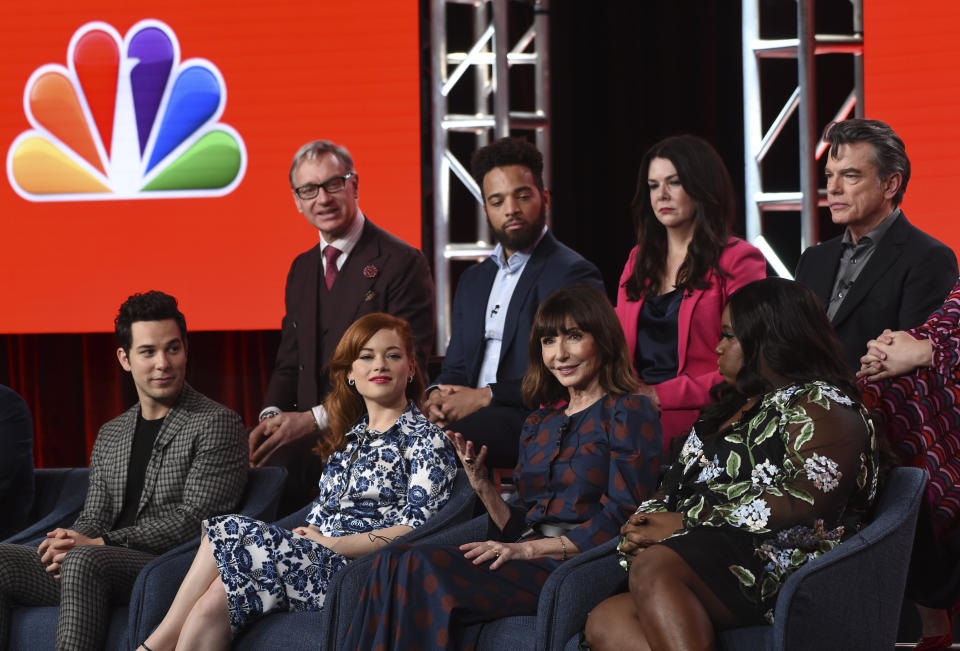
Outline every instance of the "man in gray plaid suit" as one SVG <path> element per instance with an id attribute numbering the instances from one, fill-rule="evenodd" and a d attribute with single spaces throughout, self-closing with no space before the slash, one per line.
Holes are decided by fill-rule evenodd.
<path id="1" fill-rule="evenodd" d="M 55 648 L 73 651 L 103 647 L 112 603 L 126 603 L 139 571 L 156 555 L 200 535 L 201 519 L 234 509 L 245 486 L 248 461 L 246 437 L 240 416 L 200 394 L 185 383 L 187 341 L 185 320 L 172 296 L 155 291 L 131 296 L 121 307 L 116 320 L 119 364 L 132 375 L 140 402 L 101 428 L 91 454 L 89 488 L 82 512 L 71 528 L 51 530 L 37 548 L 20 545 L 0 545 L 0 648 L 6 648 L 9 633 L 11 605 L 60 605 Z"/>

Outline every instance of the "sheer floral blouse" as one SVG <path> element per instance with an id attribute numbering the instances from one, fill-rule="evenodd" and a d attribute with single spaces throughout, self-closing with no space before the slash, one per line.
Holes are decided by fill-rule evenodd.
<path id="1" fill-rule="evenodd" d="M 695 429 L 688 437 L 678 459 L 666 475 L 659 493 L 639 506 L 639 512 L 675 511 L 683 514 L 684 529 L 662 542 L 680 553 L 722 599 L 730 587 L 739 588 L 740 595 L 759 608 L 758 614 L 770 622 L 776 595 L 786 578 L 803 564 L 836 546 L 842 539 L 858 531 L 877 493 L 877 448 L 873 428 L 865 410 L 837 388 L 821 381 L 786 386 L 764 395 L 735 422 L 713 435 L 700 437 Z"/>

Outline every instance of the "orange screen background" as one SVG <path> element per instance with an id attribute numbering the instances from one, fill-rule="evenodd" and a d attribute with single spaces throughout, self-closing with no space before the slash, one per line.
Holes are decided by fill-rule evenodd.
<path id="1" fill-rule="evenodd" d="M 960 251 L 960 222 L 958 218 L 957 193 L 960 181 L 960 74 L 956 68 L 960 58 L 960 41 L 956 33 L 960 23 L 960 3 L 945 1 L 918 4 L 894 0 L 870 0 L 864 3 L 865 63 L 865 112 L 867 117 L 885 121 L 904 139 L 911 164 L 911 176 L 903 204 L 904 211 L 913 224 L 949 245 L 956 251 Z"/>
<path id="2" fill-rule="evenodd" d="M 294 256 L 316 244 L 317 233 L 296 210 L 286 177 L 293 154 L 302 143 L 323 137 L 349 147 L 360 175 L 360 207 L 374 222 L 419 247 L 421 231 L 418 7 L 415 1 L 372 0 L 362 3 L 183 2 L 143 3 L 53 1 L 41 3 L 6 3 L 0 13 L 0 41 L 5 45 L 0 64 L 0 150 L 5 155 L 18 134 L 30 128 L 23 109 L 24 86 L 32 72 L 45 63 L 65 64 L 70 37 L 85 23 L 96 20 L 111 24 L 123 35 L 138 21 L 152 17 L 169 25 L 179 41 L 181 61 L 194 57 L 209 59 L 223 75 L 228 95 L 221 121 L 238 130 L 248 151 L 245 178 L 231 194 L 219 198 L 31 203 L 13 192 L 4 170 L 0 200 L 0 333 L 85 332 L 112 330 L 112 319 L 122 299 L 136 291 L 160 289 L 177 296 L 192 330 L 279 328 L 285 275 Z"/>

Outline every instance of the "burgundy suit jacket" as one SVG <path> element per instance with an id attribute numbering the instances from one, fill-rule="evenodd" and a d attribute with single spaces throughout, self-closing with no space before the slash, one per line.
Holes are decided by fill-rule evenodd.
<path id="1" fill-rule="evenodd" d="M 426 362 L 433 347 L 435 332 L 435 291 L 428 264 L 422 253 L 366 219 L 361 236 L 342 267 L 331 290 L 320 287 L 322 268 L 319 243 L 293 260 L 286 282 L 285 305 L 280 345 L 263 406 L 275 406 L 285 411 L 304 411 L 322 402 L 328 391 L 328 365 L 337 344 L 345 331 L 356 319 L 373 312 L 385 312 L 405 319 L 410 323 L 417 346 L 417 357 L 422 373 L 426 374 Z"/>
<path id="2" fill-rule="evenodd" d="M 738 238 L 729 238 L 727 247 L 721 254 L 719 265 L 729 276 L 721 279 L 712 271 L 708 277 L 711 285 L 704 289 L 695 289 L 683 295 L 678 316 L 678 376 L 654 386 L 663 411 L 661 418 L 665 446 L 674 438 L 688 433 L 701 407 L 710 402 L 709 389 L 722 380 L 717 368 L 718 356 L 715 351 L 720 335 L 721 313 L 730 295 L 739 288 L 753 281 L 766 277 L 766 264 L 764 256 L 757 248 Z M 626 283 L 633 271 L 638 250 L 635 246 L 631 251 L 620 279 L 615 310 L 622 325 L 628 346 L 631 360 L 635 360 L 638 317 L 643 303 L 643 297 L 638 301 L 628 301 L 626 293 Z"/>

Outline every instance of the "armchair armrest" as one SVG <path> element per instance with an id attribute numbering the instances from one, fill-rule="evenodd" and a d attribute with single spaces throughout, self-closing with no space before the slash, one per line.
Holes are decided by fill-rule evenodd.
<path id="1" fill-rule="evenodd" d="M 34 469 L 34 476 L 36 484 L 36 494 L 34 508 L 31 515 L 39 516 L 32 524 L 1 542 L 15 544 L 26 544 L 44 537 L 46 533 L 58 527 L 69 527 L 76 519 L 83 507 L 89 482 L 89 468 L 58 468 L 54 469 Z"/>
<path id="2" fill-rule="evenodd" d="M 603 600 L 615 594 L 627 579 L 627 574 L 620 568 L 615 551 L 620 537 L 616 537 L 565 562 L 552 572 L 541 593 L 538 605 L 536 640 L 538 649 L 563 649 L 569 639 L 583 630 L 587 616 L 592 609 Z"/>

